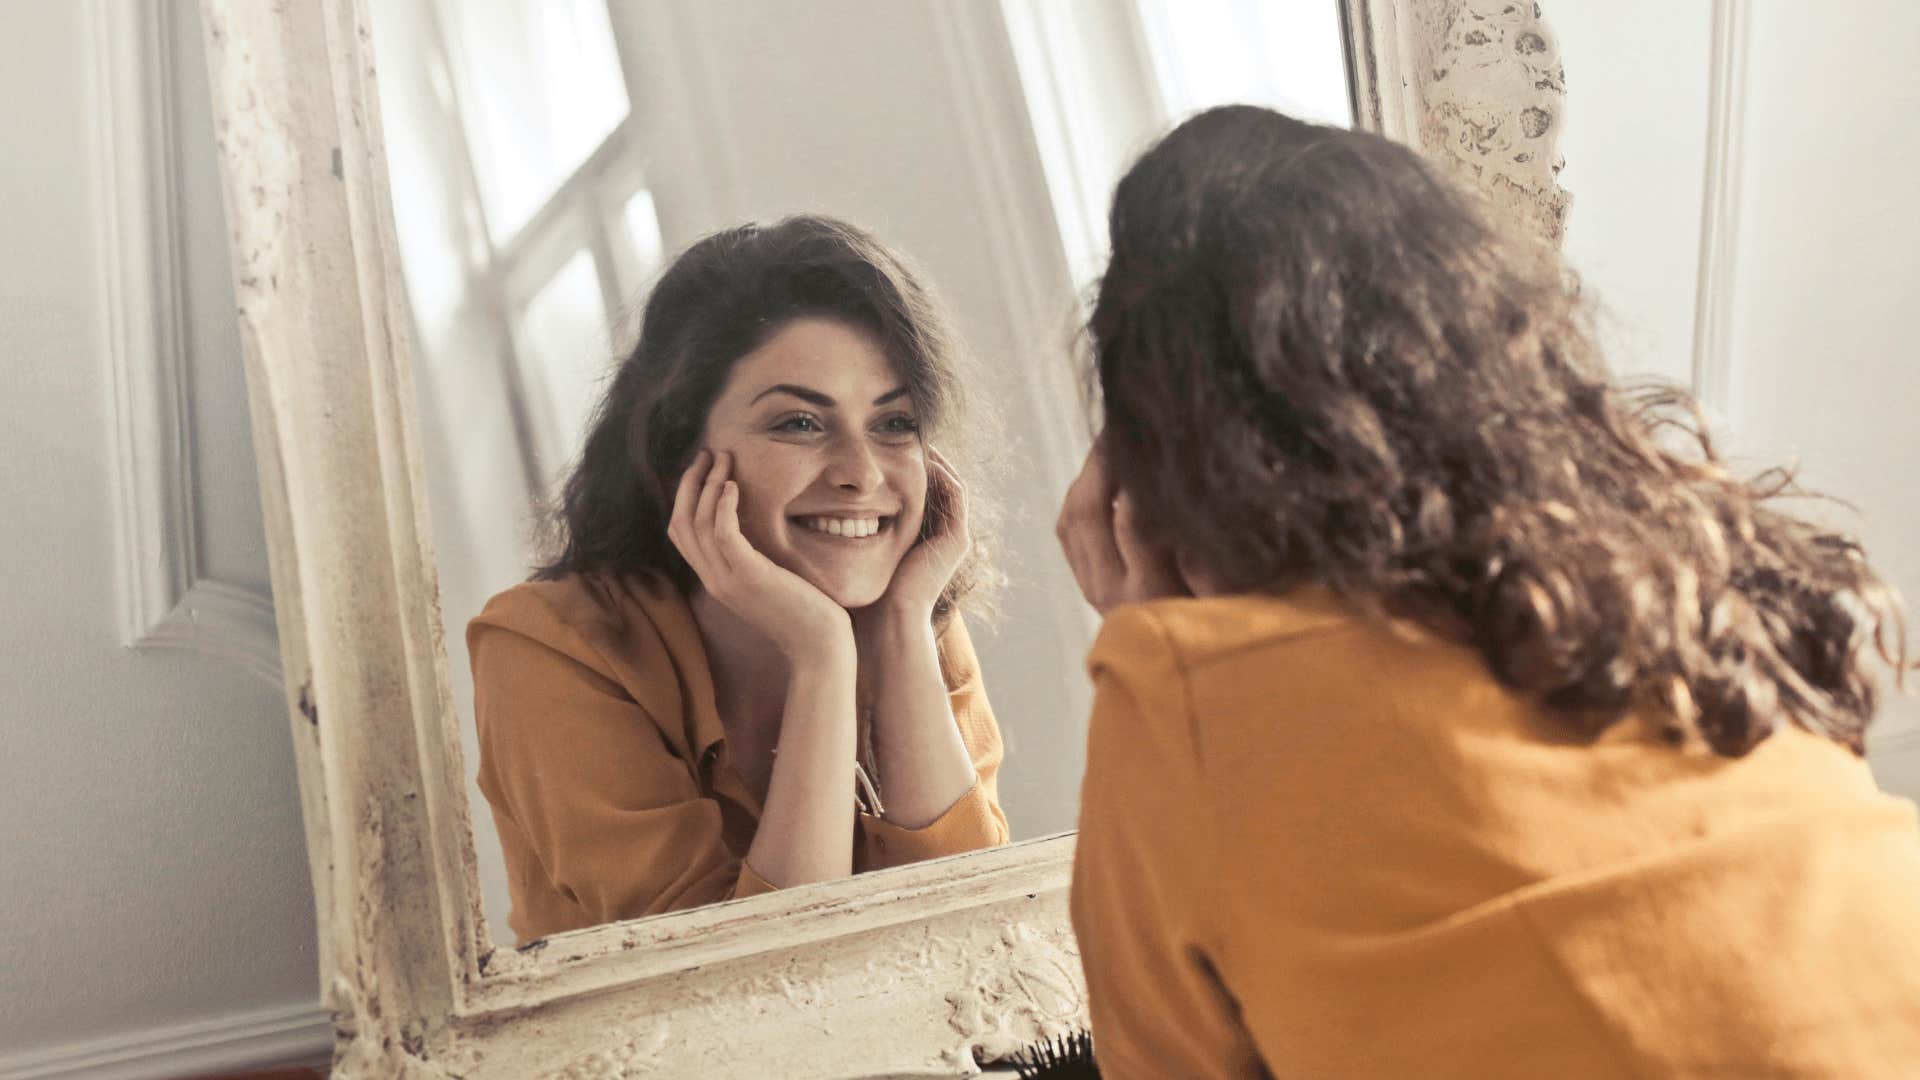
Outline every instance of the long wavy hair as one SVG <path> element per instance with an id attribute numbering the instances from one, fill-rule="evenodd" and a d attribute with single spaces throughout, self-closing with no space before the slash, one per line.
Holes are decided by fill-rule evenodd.
<path id="1" fill-rule="evenodd" d="M 981 420 L 969 416 L 965 354 L 941 307 L 902 258 L 846 221 L 800 214 L 769 225 L 750 224 L 715 233 L 692 244 L 665 270 L 646 301 L 636 345 L 615 371 L 589 422 L 585 445 L 548 517 L 547 542 L 554 556 L 534 571 L 535 580 L 581 574 L 593 581 L 651 571 L 690 592 L 697 577 L 665 534 L 679 477 L 688 468 L 711 410 L 736 362 L 799 317 L 835 318 L 874 334 L 909 390 L 924 439 L 938 446 L 968 487 L 968 516 L 974 547 L 935 605 L 938 624 L 969 603 L 984 604 L 997 577 L 991 559 L 993 504 L 971 481 L 982 451 Z"/>
<path id="2" fill-rule="evenodd" d="M 1404 147 L 1373 135 L 1303 123 L 1265 109 L 1233 105 L 1196 115 L 1155 144 L 1119 182 L 1110 217 L 1112 255 L 1088 327 L 1109 465 L 1158 542 L 1179 549 L 1195 569 L 1236 591 L 1275 591 L 1315 582 L 1376 610 L 1410 611 L 1469 638 L 1502 682 L 1542 699 L 1578 735 L 1592 738 L 1635 709 L 1654 706 L 1676 744 L 1696 733 L 1720 755 L 1743 755 L 1786 719 L 1859 752 L 1876 705 L 1874 654 L 1902 673 L 1907 656 L 1900 602 L 1868 565 L 1858 542 L 1780 508 L 1793 478 L 1779 469 L 1745 481 L 1728 474 L 1690 398 L 1676 390 L 1627 391 L 1611 385 L 1577 281 L 1554 250 L 1501 222 L 1492 208 Z"/>

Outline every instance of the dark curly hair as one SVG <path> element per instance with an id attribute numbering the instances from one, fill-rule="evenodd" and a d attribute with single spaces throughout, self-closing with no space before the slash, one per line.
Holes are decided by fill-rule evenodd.
<path id="1" fill-rule="evenodd" d="M 1627 391 L 1611 386 L 1577 282 L 1553 249 L 1501 222 L 1491 207 L 1403 146 L 1373 135 L 1307 124 L 1258 107 L 1230 106 L 1198 114 L 1156 143 L 1119 182 L 1110 217 L 1112 255 L 1088 326 L 1109 466 L 1159 543 L 1180 549 L 1196 570 L 1237 591 L 1278 591 L 1318 582 L 1376 611 L 1409 611 L 1471 639 L 1504 684 L 1541 697 L 1578 735 L 1595 736 L 1639 706 L 1659 707 L 1675 743 L 1696 732 L 1720 755 L 1741 756 L 1770 734 L 1781 716 L 1861 753 L 1877 699 L 1871 653 L 1903 672 L 1907 656 L 1900 604 L 1852 539 L 1780 510 L 1777 497 L 1795 492 L 1790 474 L 1777 469 L 1745 482 L 1727 473 L 1690 398 L 1676 390 Z"/>
<path id="2" fill-rule="evenodd" d="M 591 580 L 652 570 L 688 592 L 697 578 L 666 534 L 676 488 L 736 361 L 768 340 L 793 319 L 811 316 L 842 320 L 873 333 L 909 389 L 924 438 L 938 445 L 964 481 L 972 475 L 981 444 L 980 421 L 968 418 L 966 357 L 941 308 L 903 260 L 868 234 L 848 223 L 823 216 L 799 214 L 770 225 L 749 224 L 706 236 L 681 253 L 663 273 L 646 302 L 636 345 L 613 373 L 609 387 L 593 413 L 583 449 L 548 517 L 549 546 L 558 553 L 533 573 L 536 580 L 583 574 Z M 969 483 L 968 513 L 974 547 L 936 604 L 935 620 L 942 625 L 961 606 L 985 603 L 987 588 L 998 581 L 991 562 L 992 505 Z"/>

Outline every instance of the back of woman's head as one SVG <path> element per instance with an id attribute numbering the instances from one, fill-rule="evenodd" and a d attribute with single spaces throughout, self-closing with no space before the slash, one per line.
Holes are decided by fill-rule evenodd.
<path id="1" fill-rule="evenodd" d="M 547 580 L 573 574 L 623 575 L 646 571 L 659 572 L 687 590 L 695 576 L 666 536 L 677 483 L 698 449 L 709 413 L 739 359 L 765 343 L 795 318 L 833 318 L 872 334 L 906 386 L 923 436 L 938 445 L 964 478 L 975 461 L 961 348 L 937 302 L 905 263 L 870 235 L 843 221 L 816 215 L 796 215 L 770 225 L 749 224 L 708 235 L 684 251 L 664 271 L 646 301 L 637 343 L 616 370 L 590 421 L 582 450 L 564 485 L 550 523 L 555 556 L 534 574 Z M 941 618 L 992 581 L 988 546 L 978 542 L 936 608 Z M 991 516 L 978 493 L 971 494 L 969 515 L 978 536 Z"/>
<path id="2" fill-rule="evenodd" d="M 1896 601 L 1869 568 L 1857 543 L 1776 509 L 1791 483 L 1779 472 L 1745 483 L 1724 473 L 1685 396 L 1673 390 L 1630 397 L 1611 387 L 1574 280 L 1551 248 L 1523 236 L 1405 147 L 1371 135 L 1302 123 L 1264 109 L 1236 105 L 1196 115 L 1149 149 L 1118 185 L 1111 216 L 1112 258 L 1090 324 L 1109 466 L 1149 524 L 1198 571 L 1232 589 L 1277 591 L 1316 582 L 1357 600 L 1464 626 L 1499 679 L 1541 697 L 1578 731 L 1595 734 L 1639 706 L 1663 706 L 1676 740 L 1695 730 L 1719 753 L 1744 754 L 1785 717 L 1859 751 L 1877 699 L 1870 654 L 1904 665 L 1904 630 Z"/>

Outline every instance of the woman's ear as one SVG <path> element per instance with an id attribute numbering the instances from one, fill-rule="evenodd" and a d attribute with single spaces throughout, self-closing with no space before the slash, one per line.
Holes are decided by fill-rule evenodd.
<path id="1" fill-rule="evenodd" d="M 1206 597 L 1220 595 L 1229 591 L 1226 584 L 1200 564 L 1192 550 L 1183 546 L 1175 551 L 1175 566 L 1189 593 L 1195 597 Z"/>

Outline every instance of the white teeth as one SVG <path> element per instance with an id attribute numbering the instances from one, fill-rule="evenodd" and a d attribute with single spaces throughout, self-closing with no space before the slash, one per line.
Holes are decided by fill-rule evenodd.
<path id="1" fill-rule="evenodd" d="M 849 519 L 825 517 L 809 517 L 800 519 L 801 523 L 808 528 L 833 535 L 851 538 L 864 538 L 876 534 L 880 528 L 880 518 Z"/>

